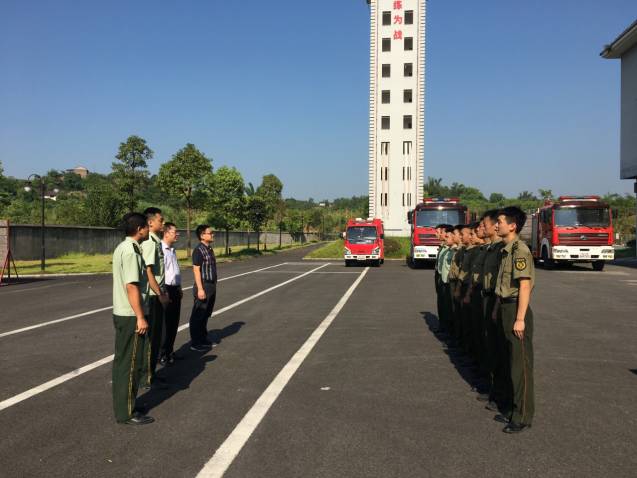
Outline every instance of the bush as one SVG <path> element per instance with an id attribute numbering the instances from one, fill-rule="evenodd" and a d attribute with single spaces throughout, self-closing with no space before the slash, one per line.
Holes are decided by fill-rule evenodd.
<path id="1" fill-rule="evenodd" d="M 402 250 L 402 245 L 400 241 L 393 237 L 389 237 L 384 239 L 384 250 L 386 256 L 394 256 L 400 254 L 401 248 Z"/>
<path id="2" fill-rule="evenodd" d="M 626 245 L 628 248 L 635 249 L 636 245 L 636 240 L 634 239 L 627 241 Z"/>

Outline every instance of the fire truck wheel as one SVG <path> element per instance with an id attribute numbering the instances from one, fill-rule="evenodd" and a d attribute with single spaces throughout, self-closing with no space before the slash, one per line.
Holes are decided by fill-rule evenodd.
<path id="1" fill-rule="evenodd" d="M 351 261 L 347 260 L 345 260 L 345 267 L 350 267 L 351 265 Z"/>
<path id="2" fill-rule="evenodd" d="M 542 256 L 543 268 L 546 269 L 550 269 L 554 268 L 555 264 L 553 260 L 548 257 L 548 252 L 547 248 L 543 248 L 542 251 Z"/>
<path id="3" fill-rule="evenodd" d="M 592 264 L 592 266 L 593 270 L 598 271 L 602 271 L 604 268 L 605 262 L 603 261 L 594 261 Z"/>

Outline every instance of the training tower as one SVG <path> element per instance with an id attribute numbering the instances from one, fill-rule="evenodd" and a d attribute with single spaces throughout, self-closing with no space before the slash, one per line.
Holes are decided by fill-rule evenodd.
<path id="1" fill-rule="evenodd" d="M 407 219 L 407 213 L 423 200 L 424 126 L 425 35 L 426 0 L 367 0 L 370 13 L 370 99 L 369 170 L 369 216 L 383 219 L 386 235 L 409 236 L 410 228 Z"/>

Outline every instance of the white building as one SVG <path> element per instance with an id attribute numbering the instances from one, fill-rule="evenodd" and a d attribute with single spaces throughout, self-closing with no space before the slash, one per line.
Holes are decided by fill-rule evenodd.
<path id="1" fill-rule="evenodd" d="M 637 20 L 626 30 L 601 52 L 601 56 L 608 59 L 621 59 L 621 122 L 620 145 L 620 179 L 637 179 Z"/>
<path id="2" fill-rule="evenodd" d="M 426 0 L 366 0 L 370 8 L 370 98 L 369 173 L 369 216 L 383 219 L 386 235 L 409 236 L 410 229 L 406 213 L 423 199 L 424 125 L 425 37 Z"/>

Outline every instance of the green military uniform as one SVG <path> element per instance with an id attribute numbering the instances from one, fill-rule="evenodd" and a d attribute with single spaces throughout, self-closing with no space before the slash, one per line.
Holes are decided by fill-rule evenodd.
<path id="1" fill-rule="evenodd" d="M 150 288 L 149 307 L 149 324 L 147 346 L 145 351 L 146 357 L 147 369 L 146 384 L 150 385 L 155 372 L 161 346 L 164 317 L 164 309 L 158 297 L 154 291 Z M 165 268 L 163 250 L 161 246 L 161 240 L 154 232 L 150 232 L 148 240 L 142 243 L 142 250 L 144 261 L 147 267 L 152 267 L 152 272 L 162 292 L 165 287 Z"/>
<path id="2" fill-rule="evenodd" d="M 473 349 L 471 315 L 471 304 L 465 304 L 464 300 L 471 283 L 471 266 L 477 248 L 473 245 L 467 246 L 459 269 L 458 276 L 460 284 L 460 316 L 462 333 L 461 338 L 463 347 L 466 353 L 475 358 L 476 355 Z"/>
<path id="3" fill-rule="evenodd" d="M 449 274 L 453 255 L 455 251 L 452 247 L 446 246 L 446 247 L 440 259 L 440 277 L 441 285 L 442 307 L 441 318 L 443 321 L 443 328 L 446 333 L 451 334 L 453 329 L 452 328 L 451 318 L 452 310 L 449 280 Z"/>
<path id="4" fill-rule="evenodd" d="M 511 422 L 519 424 L 531 425 L 534 413 L 533 351 L 533 314 L 529 305 L 525 315 L 525 329 L 523 339 L 518 339 L 512 331 L 517 314 L 520 279 L 528 279 L 532 290 L 535 278 L 534 263 L 530 250 L 525 243 L 517 238 L 502 248 L 501 259 L 495 291 L 500 303 L 499 313 L 501 317 L 504 334 L 509 346 L 511 381 L 513 389 L 513 406 L 511 418 Z"/>
<path id="5" fill-rule="evenodd" d="M 443 290 L 443 286 L 441 278 L 441 263 L 449 247 L 445 245 L 441 245 L 438 250 L 435 266 L 435 285 L 437 297 L 437 306 L 439 325 L 439 331 L 445 331 L 444 304 Z"/>
<path id="6" fill-rule="evenodd" d="M 484 334 L 485 332 L 482 299 L 481 290 L 482 292 L 482 280 L 484 259 L 486 253 L 487 245 L 479 245 L 474 248 L 473 260 L 471 262 L 470 278 L 471 282 L 471 295 L 470 299 L 471 311 L 471 324 L 473 349 L 476 355 L 476 359 L 483 373 L 488 373 L 488 369 L 485 358 Z"/>
<path id="7" fill-rule="evenodd" d="M 490 400 L 499 404 L 502 408 L 507 410 L 511 408 L 510 402 L 512 394 L 511 390 L 508 351 L 508 346 L 504 336 L 501 318 L 499 314 L 496 320 L 493 319 L 493 313 L 496 302 L 495 291 L 501 257 L 501 249 L 506 244 L 498 237 L 497 240 L 487 245 L 485 250 L 482 279 L 482 290 L 484 317 L 485 343 L 485 360 L 489 373 L 491 383 Z"/>
<path id="8" fill-rule="evenodd" d="M 460 340 L 462 335 L 461 320 L 461 300 L 459 299 L 460 289 L 460 282 L 458 276 L 465 251 L 465 247 L 462 245 L 452 247 L 453 251 L 452 260 L 448 276 L 450 285 L 451 307 L 451 320 L 455 339 Z"/>
<path id="9" fill-rule="evenodd" d="M 144 263 L 138 243 L 133 239 L 128 237 L 115 249 L 112 262 L 113 266 L 113 317 L 115 329 L 115 350 L 112 374 L 112 388 L 114 412 L 117 422 L 124 422 L 132 417 L 139 384 L 144 371 L 144 351 L 147 340 L 145 335 L 139 335 L 135 332 L 137 323 L 137 319 L 128 299 L 127 284 L 137 284 L 140 290 L 145 315 L 147 311 L 148 285 Z"/>

